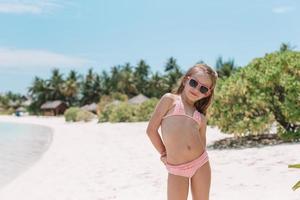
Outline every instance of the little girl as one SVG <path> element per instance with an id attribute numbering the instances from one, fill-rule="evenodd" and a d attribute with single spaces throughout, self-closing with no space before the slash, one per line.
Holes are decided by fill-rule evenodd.
<path id="1" fill-rule="evenodd" d="M 186 200 L 188 196 L 189 186 L 189 180 L 191 180 L 191 189 L 193 200 L 208 200 L 211 180 L 211 170 L 208 157 L 206 150 L 206 126 L 207 120 L 205 116 L 206 112 L 212 101 L 218 75 L 212 68 L 205 64 L 197 64 L 189 69 L 181 79 L 181 82 L 176 92 L 168 93 L 164 94 L 157 104 L 149 122 L 147 129 L 147 134 L 154 146 L 161 155 L 160 159 L 165 166 L 168 172 L 168 181 L 167 192 L 168 200 Z M 158 130 L 161 126 L 162 138 L 161 140 Z"/>

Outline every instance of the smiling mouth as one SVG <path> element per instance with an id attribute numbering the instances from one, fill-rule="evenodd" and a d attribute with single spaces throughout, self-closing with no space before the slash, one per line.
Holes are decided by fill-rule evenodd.
<path id="1" fill-rule="evenodd" d="M 198 95 L 192 92 L 190 92 L 192 95 L 196 96 Z"/>

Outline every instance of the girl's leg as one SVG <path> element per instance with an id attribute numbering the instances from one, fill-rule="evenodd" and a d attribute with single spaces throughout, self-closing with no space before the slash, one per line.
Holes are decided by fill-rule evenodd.
<path id="1" fill-rule="evenodd" d="M 168 183 L 167 192 L 168 200 L 187 200 L 189 188 L 189 178 L 181 176 L 179 176 L 168 173 Z"/>
<path id="2" fill-rule="evenodd" d="M 211 182 L 211 170 L 210 165 L 208 160 L 204 165 L 199 168 L 198 169 L 192 177 L 191 180 L 191 191 L 193 199 L 194 200 L 209 200 L 209 194 Z"/>

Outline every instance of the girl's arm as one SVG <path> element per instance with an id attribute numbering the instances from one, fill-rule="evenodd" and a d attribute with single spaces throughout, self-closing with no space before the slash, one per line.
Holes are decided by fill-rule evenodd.
<path id="1" fill-rule="evenodd" d="M 148 126 L 146 132 L 152 143 L 157 150 L 161 155 L 164 155 L 166 151 L 166 149 L 159 134 L 158 130 L 160 126 L 162 118 L 167 112 L 172 104 L 173 102 L 173 97 L 171 93 L 167 93 L 163 95 L 160 100 L 157 104 L 153 113 L 149 121 Z"/>

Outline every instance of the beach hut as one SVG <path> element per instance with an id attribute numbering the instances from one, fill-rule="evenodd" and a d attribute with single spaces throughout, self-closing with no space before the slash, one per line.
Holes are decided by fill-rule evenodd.
<path id="1" fill-rule="evenodd" d="M 53 101 L 48 101 L 41 105 L 41 107 L 40 107 L 43 112 L 43 115 L 50 116 L 54 116 L 58 115 L 63 114 L 67 107 L 66 103 L 60 100 L 57 100 Z"/>
<path id="2" fill-rule="evenodd" d="M 97 109 L 98 107 L 96 103 L 90 103 L 92 104 L 87 104 L 81 107 L 81 109 L 86 110 L 90 112 L 92 112 L 96 114 L 97 114 Z"/>
<path id="3" fill-rule="evenodd" d="M 26 108 L 21 106 L 22 107 L 18 107 L 15 112 L 16 117 L 17 116 L 21 116 L 27 114 Z"/>
<path id="4" fill-rule="evenodd" d="M 140 104 L 149 99 L 149 98 L 143 95 L 144 94 L 140 94 L 136 96 L 135 96 L 128 100 L 128 103 L 131 104 Z"/>

